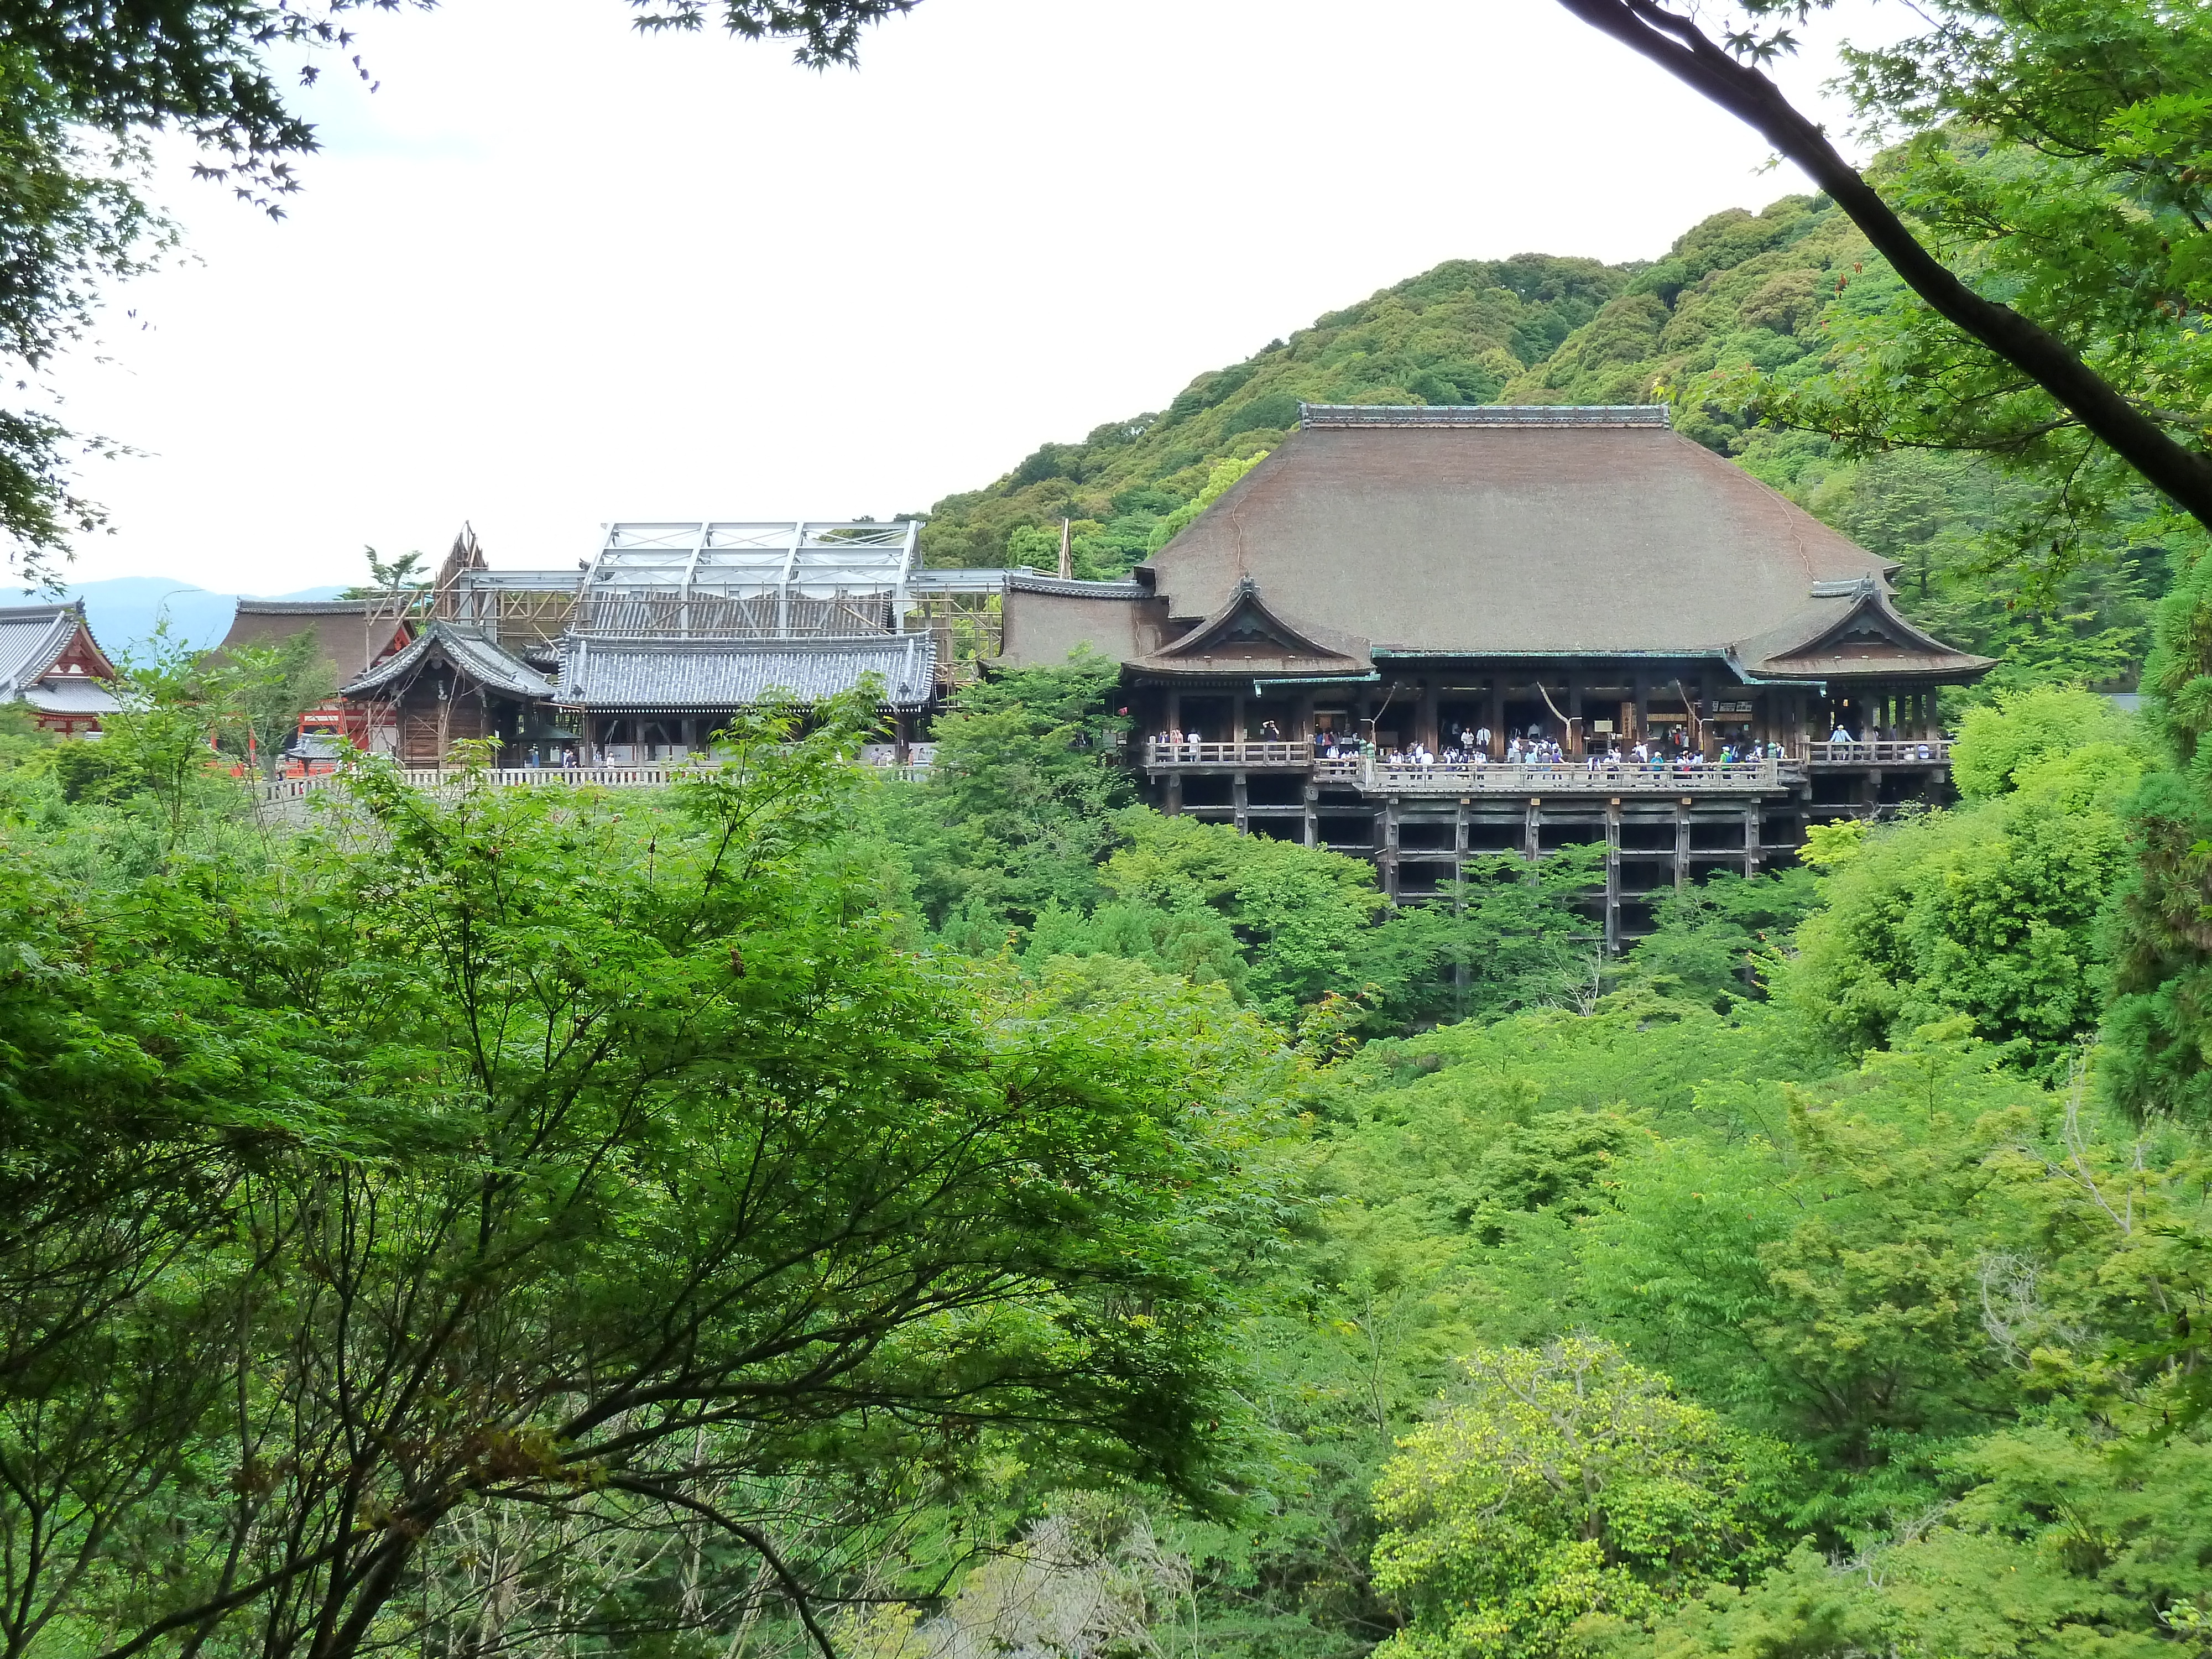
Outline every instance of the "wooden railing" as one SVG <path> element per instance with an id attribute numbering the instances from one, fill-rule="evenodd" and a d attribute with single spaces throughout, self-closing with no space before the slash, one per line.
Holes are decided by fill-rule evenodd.
<path id="1" fill-rule="evenodd" d="M 1948 763 L 1950 744 L 1946 738 L 1887 739 L 1856 743 L 1814 743 L 1807 744 L 1809 762 L 1814 764 L 1856 765 Z"/>
<path id="2" fill-rule="evenodd" d="M 711 775 L 717 769 L 711 764 L 673 762 L 653 765 L 492 769 L 479 775 L 485 783 L 494 787 L 664 787 L 691 777 Z M 266 805 L 300 800 L 318 790 L 343 784 L 343 774 L 334 772 L 258 784 L 258 799 Z M 446 788 L 459 784 L 465 775 L 461 769 L 402 768 L 397 775 L 410 787 L 428 789 Z M 911 781 L 925 778 L 930 769 L 927 760 L 902 764 L 863 762 L 870 769 Z"/>
<path id="3" fill-rule="evenodd" d="M 1363 769 L 1378 769 L 1395 776 L 1408 773 L 1488 776 L 1492 787 L 1524 788 L 1522 779 L 1588 770 L 1588 758 L 1553 765 L 1495 763 L 1484 767 L 1437 764 L 1422 767 L 1391 763 L 1370 755 L 1316 759 L 1310 744 L 1300 742 L 1181 742 L 1150 739 L 1142 745 L 1142 760 L 1148 768 L 1226 767 L 1284 769 L 1310 768 L 1316 778 L 1353 781 L 1368 775 Z M 1948 739 L 1887 739 L 1853 744 L 1807 744 L 1805 756 L 1783 757 L 1780 766 L 1948 763 L 1950 746 Z M 1600 757 L 1599 770 L 1609 778 L 1633 773 L 1675 778 L 1741 779 L 1750 775 L 1743 769 L 1778 764 L 1770 759 L 1700 766 L 1638 767 L 1624 759 Z"/>
<path id="4" fill-rule="evenodd" d="M 1802 770 L 1796 762 L 1771 759 L 1692 766 L 1615 763 L 1606 758 L 1557 763 L 1434 765 L 1395 764 L 1364 757 L 1318 761 L 1312 769 L 1316 782 L 1354 787 L 1372 793 L 1750 793 L 1779 790 L 1797 781 Z"/>
<path id="5" fill-rule="evenodd" d="M 1310 743 L 1277 741 L 1212 742 L 1188 741 L 1175 743 L 1162 739 L 1149 739 L 1145 744 L 1144 762 L 1147 766 L 1182 765 L 1264 767 L 1304 767 L 1315 762 L 1315 753 Z"/>

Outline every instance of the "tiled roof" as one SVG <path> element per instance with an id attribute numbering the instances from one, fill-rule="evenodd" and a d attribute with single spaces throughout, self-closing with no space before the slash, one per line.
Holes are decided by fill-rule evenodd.
<path id="1" fill-rule="evenodd" d="M 1134 580 L 1068 580 L 1018 572 L 1006 573 L 1003 586 L 1007 590 L 1070 597 L 1136 600 L 1148 597 L 1148 590 Z"/>
<path id="2" fill-rule="evenodd" d="M 605 709 L 728 710 L 756 705 L 778 692 L 810 703 L 852 688 L 866 674 L 878 675 L 885 685 L 884 703 L 894 708 L 915 708 L 927 700 L 933 688 L 934 650 L 931 635 L 919 634 L 835 638 L 708 640 L 580 637 L 568 641 L 557 699 L 563 706 Z"/>
<path id="3" fill-rule="evenodd" d="M 260 600 L 242 599 L 237 604 L 237 614 L 242 616 L 306 617 L 332 616 L 366 617 L 369 602 L 365 599 L 342 599 L 319 601 L 293 600 Z"/>
<path id="4" fill-rule="evenodd" d="M 481 684 L 520 698 L 538 699 L 553 696 L 553 682 L 479 633 L 443 620 L 432 622 L 409 646 L 341 688 L 342 696 L 360 697 L 410 675 L 434 652 Z"/>
<path id="5" fill-rule="evenodd" d="M 98 715 L 118 712 L 124 705 L 107 684 L 94 678 L 76 676 L 58 676 L 32 684 L 20 692 L 22 702 L 47 713 Z"/>
<path id="6" fill-rule="evenodd" d="M 1306 428 L 1413 427 L 1417 428 L 1471 427 L 1556 428 L 1620 427 L 1672 427 L 1668 405 L 1353 405 L 1301 404 L 1301 426 Z"/>
<path id="7" fill-rule="evenodd" d="M 0 695 L 15 694 L 39 678 L 62 653 L 82 623 L 82 615 L 72 605 L 52 605 L 0 609 Z"/>

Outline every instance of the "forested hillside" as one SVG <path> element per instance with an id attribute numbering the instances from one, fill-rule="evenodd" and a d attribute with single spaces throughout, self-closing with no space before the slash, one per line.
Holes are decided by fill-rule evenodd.
<path id="1" fill-rule="evenodd" d="M 1196 383 L 1164 412 L 1050 447 L 931 524 L 939 559 L 1042 558 L 1069 514 L 1087 572 L 1122 569 L 1275 441 L 1299 398 L 1669 398 L 1683 427 L 1898 560 L 1905 599 L 1936 628 L 2003 661 L 1948 717 L 1955 794 L 1814 827 L 1796 866 L 1677 887 L 1632 951 L 1607 955 L 1582 910 L 1602 854 L 1480 854 L 1435 899 L 1392 902 L 1365 862 L 1141 805 L 1111 665 L 1086 653 L 963 686 L 933 717 L 934 762 L 918 774 L 856 762 L 883 726 L 882 684 L 732 714 L 702 766 L 604 786 L 564 768 L 501 782 L 483 743 L 428 780 L 363 755 L 308 800 L 266 800 L 243 775 L 330 687 L 312 636 L 207 657 L 165 635 L 126 667 L 97 741 L 62 741 L 0 704 L 0 1659 L 2207 1659 L 2212 1638 L 2212 506 L 2169 511 L 2054 392 L 1905 294 L 1821 203 L 1715 218 L 1638 270 L 1536 258 L 1443 267 Z M 1880 179 L 1953 273 L 2028 307 L 2166 449 L 2212 435 L 2212 23 L 2174 0 L 1929 1 L 1926 38 L 1847 60 L 1859 109 L 1903 134 Z"/>
<path id="2" fill-rule="evenodd" d="M 932 564 L 1054 566 L 1062 518 L 1072 519 L 1077 574 L 1103 579 L 1127 570 L 1188 519 L 1188 505 L 1235 476 L 1221 466 L 1264 453 L 1296 423 L 1298 403 L 1675 403 L 1678 429 L 1739 461 L 1858 542 L 1899 562 L 1906 608 L 1939 635 L 2007 662 L 1991 688 L 2056 679 L 2127 684 L 2145 647 L 2149 605 L 2166 586 L 2166 543 L 2145 497 L 2088 532 L 2090 548 L 2051 580 L 2033 556 L 2042 525 L 2036 492 L 1974 455 L 1904 450 L 1844 459 L 1824 434 L 1764 429 L 1731 376 L 1747 369 L 1801 376 L 1827 368 L 1852 322 L 1895 307 L 1901 287 L 1851 223 L 1823 198 L 1784 197 L 1758 214 L 1730 210 L 1688 230 L 1659 261 L 1620 266 L 1542 255 L 1448 263 L 1271 343 L 1245 361 L 1198 376 L 1162 410 L 1099 426 L 1079 442 L 1047 442 L 988 489 L 946 497 L 933 507 L 921 544 Z"/>

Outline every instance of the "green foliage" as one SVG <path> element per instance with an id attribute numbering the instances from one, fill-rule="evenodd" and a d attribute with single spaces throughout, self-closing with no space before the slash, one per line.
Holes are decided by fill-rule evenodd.
<path id="1" fill-rule="evenodd" d="M 1496 262 L 1451 261 L 1270 344 L 1243 362 L 1200 376 L 1162 410 L 1098 426 L 1080 443 L 1046 443 L 988 489 L 951 495 L 935 504 L 922 535 L 922 553 L 930 564 L 991 566 L 1038 561 L 1024 530 L 1049 533 L 1055 557 L 1060 520 L 1073 519 L 1076 569 L 1085 577 L 1116 576 L 1165 541 L 1161 522 L 1200 494 L 1222 462 L 1249 462 L 1296 424 L 1298 402 L 1438 404 L 1497 401 L 1508 381 L 1542 360 L 1623 286 L 1626 272 L 1594 261 L 1528 255 Z"/>
<path id="2" fill-rule="evenodd" d="M 1247 991 L 1259 1008 L 1281 1020 L 1332 990 L 1356 989 L 1355 968 L 1364 934 L 1387 903 L 1375 886 L 1372 868 L 1363 860 L 1264 837 L 1240 836 L 1229 827 L 1146 812 L 1121 819 L 1127 843 L 1113 854 L 1101 872 L 1102 885 L 1119 900 L 1174 914 L 1221 916 L 1249 953 Z"/>
<path id="3" fill-rule="evenodd" d="M 2212 559 L 2199 558 L 2184 570 L 2158 610 L 2156 641 L 2144 672 L 2146 724 L 2165 763 L 2150 773 L 2125 809 L 2137 859 L 2118 896 L 2112 931 L 2112 998 L 2103 1030 L 2111 1060 L 2106 1079 L 2117 1098 L 2140 1115 L 2169 1111 L 2195 1121 L 2212 1121 L 2212 1065 L 2208 1065 L 2205 1033 L 2212 1029 L 2212 942 L 2204 924 L 2205 893 L 2212 875 L 2212 746 L 2203 741 L 2212 725 Z"/>
<path id="4" fill-rule="evenodd" d="M 304 630 L 275 645 L 237 647 L 203 667 L 211 697 L 218 706 L 230 749 L 242 755 L 251 752 L 265 775 L 274 777 L 284 749 L 298 729 L 302 714 L 327 700 L 337 685 L 335 669 L 322 655 L 314 633 Z"/>
<path id="5" fill-rule="evenodd" d="M 1394 1656 L 1553 1656 L 1580 1651 L 1592 1624 L 1644 1625 L 1702 1578 L 1756 1562 L 1754 1468 L 1763 1451 L 1746 1446 L 1711 1411 L 1676 1398 L 1665 1377 L 1633 1364 L 1605 1342 L 1569 1337 L 1543 1348 L 1477 1349 L 1464 1359 L 1456 1399 L 1406 1439 L 1376 1487 L 1376 1510 L 1386 1528 L 1374 1549 L 1377 1587 L 1407 1607 L 1408 1626 L 1380 1650 Z"/>
<path id="6" fill-rule="evenodd" d="M 1215 465 L 1195 496 L 1162 518 L 1147 536 L 1147 552 L 1158 550 L 1204 510 L 1228 492 L 1242 477 L 1267 456 L 1264 449 L 1243 459 L 1228 459 Z M 1294 424 L 1297 412 L 1294 404 L 1290 411 L 1291 420 L 1281 424 Z"/>
<path id="7" fill-rule="evenodd" d="M 916 791 L 889 791 L 878 804 L 883 829 L 905 852 L 914 872 L 915 893 L 926 917 L 971 949 L 988 951 L 1049 909 L 1086 911 L 1100 895 L 1096 868 L 1116 839 L 1114 812 L 1133 795 L 1116 755 L 1127 722 L 1107 709 L 1119 667 L 1087 653 L 1061 668 L 1024 670 L 964 688 L 935 723 L 936 758 L 925 787 Z"/>
<path id="8" fill-rule="evenodd" d="M 1801 867 L 1748 878 L 1723 871 L 1662 898 L 1656 910 L 1654 931 L 1632 946 L 1618 977 L 1662 997 L 1694 999 L 1725 1012 L 1735 1001 L 1763 997 L 1769 980 L 1782 967 L 1784 944 L 1820 902 L 1813 871 Z"/>
<path id="9" fill-rule="evenodd" d="M 2190 445 L 2201 441 L 2212 360 L 2194 317 L 2208 295 L 2207 182 L 2197 162 L 2205 152 L 2208 107 L 2196 93 L 2212 62 L 2212 33 L 2196 9 L 2164 0 L 1948 1 L 1925 11 L 1926 31 L 1880 51 L 1849 53 L 1847 84 L 1868 129 L 1901 141 L 1878 163 L 1873 179 L 1942 261 L 1982 295 L 2011 306 L 2058 337 L 2124 398 Z M 1869 302 L 1836 308 L 1832 349 L 1804 373 L 1764 364 L 1707 387 L 1722 401 L 1751 399 L 1776 423 L 1823 433 L 1859 454 L 1901 445 L 1978 452 L 2030 486 L 1999 534 L 2009 559 L 2053 580 L 2108 543 L 2113 526 L 2153 510 L 2134 471 L 2084 432 L 2075 416 L 2007 362 L 1968 339 L 1881 272 Z M 2181 531 L 2184 545 L 2201 544 L 2201 528 Z"/>
<path id="10" fill-rule="evenodd" d="M 1985 1040 L 2010 1046 L 2021 1065 L 2062 1074 L 2072 1046 L 2095 1029 L 2101 1010 L 2100 920 L 2130 859 L 2120 806 L 2143 772 L 2140 756 L 2122 744 L 2102 740 L 2052 755 L 2045 745 L 2094 732 L 2124 732 L 2084 693 L 2041 693 L 2011 701 L 1977 720 L 1964 766 L 1977 789 L 2013 787 L 1954 810 L 1921 814 L 1879 829 L 1856 846 L 1823 848 L 1822 907 L 1798 930 L 1798 957 L 1778 978 L 1781 997 L 1812 1036 L 1838 1055 L 1855 1055 L 1933 1021 L 1963 1014 Z"/>
<path id="11" fill-rule="evenodd" d="M 2068 763 L 2092 750 L 2101 757 L 2136 742 L 2136 726 L 2109 700 L 2081 690 L 2052 687 L 2000 695 L 1993 703 L 1966 711 L 1952 748 L 1952 776 L 1962 796 L 1974 802 L 2029 786 L 2033 775 L 2048 776 L 2051 762 Z"/>
<path id="12" fill-rule="evenodd" d="M 293 842 L 265 872 L 194 860 L 150 882 L 81 895 L 16 842 L 0 992 L 0 1109 L 14 1200 L 0 1275 L 13 1314 L 0 1355 L 0 1511 L 10 1638 L 55 1617 L 94 1650 L 161 1621 L 264 1652 L 354 1651 L 371 1631 L 433 1645 L 479 1627 L 482 1528 L 520 1537 L 554 1509 L 571 1542 L 515 1571 L 541 1624 L 586 1614 L 605 1633 L 700 1632 L 719 1650 L 760 1604 L 765 1523 L 817 1577 L 915 1504 L 953 1503 L 994 1459 L 1051 1479 L 1151 1479 L 1204 1506 L 1225 1436 L 1223 1266 L 1251 1249 L 1275 1099 L 1295 1073 L 1274 1037 L 1223 1003 L 1151 975 L 1130 987 L 939 958 L 909 950 L 867 868 L 839 851 L 862 780 L 842 758 L 872 714 L 857 695 L 805 732 L 788 709 L 733 721 L 721 771 L 639 818 L 588 796 L 494 791 L 470 775 L 448 799 L 422 795 L 376 764 L 352 775 L 349 817 Z M 684 1565 L 619 1540 L 679 1535 L 705 1520 L 720 1555 Z"/>

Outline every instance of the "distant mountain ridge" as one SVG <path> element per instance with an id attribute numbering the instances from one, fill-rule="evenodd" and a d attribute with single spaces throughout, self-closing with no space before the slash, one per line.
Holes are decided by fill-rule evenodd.
<path id="1" fill-rule="evenodd" d="M 1686 377 L 1732 362 L 1778 369 L 1825 356 L 1824 325 L 1834 308 L 1885 300 L 1896 283 L 1848 221 L 1824 198 L 1790 196 L 1755 214 L 1735 209 L 1709 218 L 1681 236 L 1662 260 L 1620 264 L 1530 253 L 1500 261 L 1450 261 L 1270 343 L 1241 362 L 1200 374 L 1162 410 L 1097 427 L 1079 442 L 1047 442 L 988 488 L 948 496 L 936 504 L 921 541 L 926 563 L 954 566 L 1049 565 L 1057 558 L 1060 519 L 1073 519 L 1078 574 L 1115 576 L 1142 558 L 1163 519 L 1198 494 L 1215 465 L 1273 447 L 1297 422 L 1298 404 L 1619 403 L 1659 401 Z M 1723 453 L 1741 455 L 1747 434 L 1724 413 L 1690 410 L 1677 416 L 1680 428 Z"/>
<path id="2" fill-rule="evenodd" d="M 192 649 L 210 649 L 228 634 L 240 598 L 309 601 L 337 598 L 344 590 L 339 586 L 321 586 L 280 595 L 243 595 L 210 592 L 185 582 L 161 577 L 124 577 L 72 585 L 63 589 L 64 601 L 82 600 L 93 635 L 111 655 L 127 653 L 143 647 L 165 614 L 174 636 Z M 21 589 L 7 604 L 30 605 L 52 602 L 48 594 Z"/>

